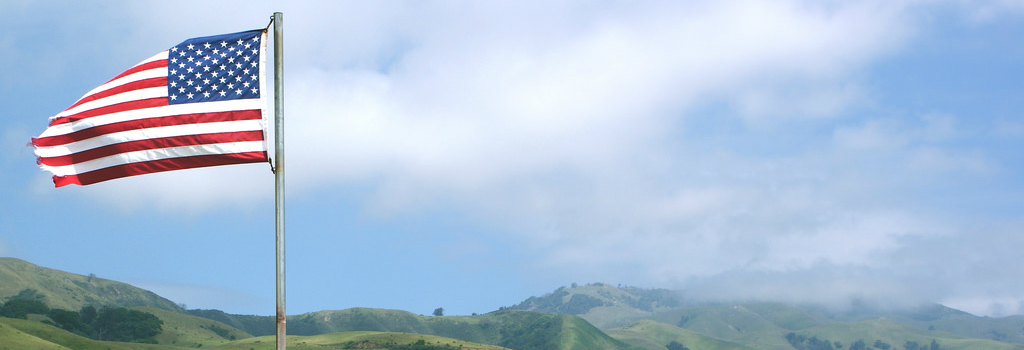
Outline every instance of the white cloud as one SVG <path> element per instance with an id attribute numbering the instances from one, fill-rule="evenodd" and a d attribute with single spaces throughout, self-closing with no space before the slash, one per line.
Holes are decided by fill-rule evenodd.
<path id="1" fill-rule="evenodd" d="M 829 203 L 848 191 L 841 185 L 805 177 L 809 172 L 842 173 L 842 164 L 818 164 L 826 155 L 815 154 L 759 159 L 729 152 L 712 155 L 689 151 L 699 140 L 677 140 L 679 125 L 708 100 L 723 101 L 748 122 L 771 129 L 778 120 L 830 117 L 864 98 L 852 75 L 879 56 L 891 51 L 910 34 L 898 7 L 868 2 L 824 8 L 797 2 L 776 3 L 737 1 L 708 4 L 646 4 L 626 9 L 587 8 L 546 6 L 541 11 L 528 5 L 497 9 L 481 7 L 431 9 L 402 15 L 402 43 L 384 70 L 375 61 L 297 71 L 299 84 L 292 84 L 291 114 L 306 119 L 289 129 L 304 137 L 291 143 L 293 178 L 305 192 L 326 185 L 360 184 L 374 188 L 369 198 L 373 210 L 387 216 L 443 203 L 463 206 L 500 226 L 511 226 L 525 244 L 543 252 L 538 266 L 560 266 L 587 279 L 628 279 L 665 282 L 691 275 L 705 276 L 750 267 L 765 269 L 805 268 L 825 258 L 840 264 L 862 263 L 894 247 L 890 237 L 918 232 L 916 227 L 877 228 L 916 220 L 861 204 Z M 849 236 L 861 229 L 879 229 L 869 241 Z M 804 249 L 794 250 L 776 243 L 800 242 Z"/>
<path id="2" fill-rule="evenodd" d="M 528 5 L 501 8 L 501 14 L 484 6 L 405 15 L 407 31 L 395 35 L 412 44 L 396 54 L 386 72 L 349 66 L 299 68 L 288 105 L 299 135 L 317 135 L 295 142 L 296 171 L 344 175 L 340 180 L 356 177 L 388 176 L 442 186 L 447 191 L 479 190 L 481 186 L 504 186 L 555 171 L 578 176 L 620 168 L 641 152 L 664 152 L 666 132 L 701 96 L 726 94 L 725 99 L 739 101 L 750 114 L 831 114 L 859 95 L 843 78 L 875 55 L 887 51 L 904 31 L 899 25 L 879 20 L 894 17 L 890 8 L 871 13 L 861 5 L 832 9 L 814 9 L 794 2 L 772 7 L 769 3 L 744 1 L 709 5 L 648 5 L 629 9 L 621 18 L 593 8 L 586 19 L 572 13 L 576 7 L 535 9 Z M 341 150 L 326 160 L 317 150 Z M 793 88 L 782 95 L 772 91 L 780 84 Z M 805 83 L 819 99 L 806 98 Z M 479 14 L 495 16 L 494 20 L 481 21 Z M 428 22 L 432 15 L 447 21 Z M 541 18 L 527 21 L 536 12 Z"/>

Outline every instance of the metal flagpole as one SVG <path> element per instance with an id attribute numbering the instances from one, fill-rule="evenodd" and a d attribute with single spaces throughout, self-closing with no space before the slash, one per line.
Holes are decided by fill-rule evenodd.
<path id="1" fill-rule="evenodd" d="M 284 134 L 283 117 L 284 113 L 283 102 L 283 14 L 276 11 L 273 15 L 274 31 L 274 84 L 275 118 L 275 155 L 276 161 L 275 174 L 276 252 L 276 346 L 277 350 L 284 350 L 286 346 L 285 278 L 285 251 L 284 247 L 285 223 L 284 217 L 285 207 L 285 171 Z"/>

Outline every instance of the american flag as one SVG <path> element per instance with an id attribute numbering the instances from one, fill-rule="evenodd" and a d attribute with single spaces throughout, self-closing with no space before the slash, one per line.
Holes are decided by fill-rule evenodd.
<path id="1" fill-rule="evenodd" d="M 264 135 L 266 102 L 261 90 L 266 33 L 261 29 L 236 33 L 188 39 L 139 63 L 89 92 L 65 110 L 51 118 L 49 126 L 40 136 L 32 139 L 40 168 L 53 173 L 55 187 L 71 184 L 86 185 L 118 178 L 157 172 L 213 166 L 267 161 L 267 148 Z"/>

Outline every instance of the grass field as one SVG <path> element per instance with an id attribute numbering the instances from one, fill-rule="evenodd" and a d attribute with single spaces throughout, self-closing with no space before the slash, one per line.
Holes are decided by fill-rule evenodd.
<path id="1" fill-rule="evenodd" d="M 363 350 L 384 349 L 398 345 L 404 345 L 415 344 L 422 340 L 424 344 L 431 345 L 441 348 L 475 350 L 498 350 L 507 349 L 498 346 L 476 343 L 436 336 L 406 333 L 356 331 L 310 336 L 287 336 L 287 345 L 288 349 L 302 350 L 365 349 Z M 237 341 L 210 348 L 220 350 L 270 350 L 275 348 L 277 339 L 273 336 L 260 336 Z"/>

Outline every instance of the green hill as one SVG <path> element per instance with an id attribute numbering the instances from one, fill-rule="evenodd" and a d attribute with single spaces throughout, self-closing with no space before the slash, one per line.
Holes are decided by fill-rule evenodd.
<path id="1" fill-rule="evenodd" d="M 905 349 L 910 342 L 927 348 L 934 340 L 939 349 L 948 350 L 986 349 L 991 350 L 1016 349 L 1024 349 L 1024 345 L 1013 344 L 984 339 L 970 338 L 946 332 L 923 330 L 885 318 L 880 318 L 853 322 L 833 323 L 803 330 L 793 333 L 807 337 L 814 337 L 840 343 L 849 346 L 860 340 L 869 346 L 878 342 L 890 344 L 893 349 Z"/>
<path id="2" fill-rule="evenodd" d="M 933 338 L 942 349 L 997 349 L 1020 348 L 1024 342 L 1024 316 L 997 318 L 981 317 L 936 304 L 896 310 L 870 308 L 861 302 L 840 313 L 833 313 L 822 307 L 765 302 L 723 303 L 699 303 L 686 299 L 682 293 L 657 289 L 649 290 L 632 287 L 617 287 L 600 283 L 562 287 L 541 297 L 531 297 L 512 308 L 578 315 L 605 330 L 608 334 L 635 346 L 662 350 L 671 336 L 641 332 L 636 329 L 663 329 L 641 320 L 651 320 L 668 326 L 672 326 L 727 343 L 700 347 L 711 349 L 740 345 L 758 349 L 795 349 L 786 337 L 789 333 L 804 337 L 804 348 L 813 348 L 809 343 L 828 339 L 848 345 L 860 339 L 868 343 L 868 350 L 876 339 L 890 345 L 893 350 L 916 344 L 930 347 Z M 861 339 L 839 333 L 856 331 Z M 678 335 L 692 343 L 697 340 Z"/>
<path id="3" fill-rule="evenodd" d="M 56 327 L 33 321 L 0 317 L 0 349 L 23 350 L 69 349 L 78 350 L 163 350 L 182 349 L 163 345 L 99 341 L 80 336 Z"/>
<path id="4" fill-rule="evenodd" d="M 1000 318 L 980 317 L 938 304 L 932 304 L 903 310 L 875 310 L 869 307 L 861 307 L 853 309 L 841 314 L 833 315 L 837 319 L 855 321 L 883 317 L 894 320 L 899 323 L 912 326 L 919 329 L 944 331 L 967 337 L 993 340 L 1020 344 L 1024 344 L 1024 316 L 1018 315 Z"/>
<path id="5" fill-rule="evenodd" d="M 532 297 L 512 307 L 481 315 L 465 316 L 423 316 L 404 311 L 366 308 L 312 312 L 288 317 L 289 347 L 300 349 L 388 348 L 397 350 L 484 349 L 548 350 L 633 349 L 659 350 L 685 347 L 691 350 L 798 349 L 864 350 L 880 349 L 1024 349 L 1024 316 L 997 318 L 980 317 L 936 304 L 904 310 L 877 310 L 860 304 L 839 314 L 821 308 L 768 302 L 724 303 L 699 303 L 686 300 L 681 292 L 595 284 L 565 286 L 541 297 Z M 29 314 L 28 320 L 0 318 L 0 349 L 140 349 L 272 349 L 275 318 L 267 316 L 234 315 L 215 310 L 182 310 L 178 305 L 151 292 L 119 282 L 40 267 L 18 259 L 0 257 L 0 302 L 27 298 L 45 303 L 49 308 L 76 311 L 84 306 L 107 307 L 127 307 L 155 315 L 163 322 L 159 335 L 142 339 L 156 344 L 95 341 L 50 325 L 56 323 L 43 314 Z"/>
<path id="6" fill-rule="evenodd" d="M 570 287 L 562 287 L 552 292 L 539 297 L 531 297 L 510 308 L 515 309 L 537 311 L 547 313 L 577 315 L 600 328 L 607 328 L 622 325 L 658 312 L 670 310 L 684 306 L 684 301 L 680 292 L 663 289 L 644 289 L 630 286 L 618 287 L 600 283 L 593 283 L 582 286 L 574 284 Z"/>
<path id="7" fill-rule="evenodd" d="M 98 341 L 79 336 L 55 327 L 32 321 L 0 317 L 0 350 L 156 350 L 209 349 L 234 350 L 269 350 L 275 348 L 275 336 L 252 337 L 211 345 L 211 342 L 165 345 Z M 404 333 L 368 332 L 346 332 L 309 336 L 288 336 L 287 340 L 288 348 L 296 350 L 372 349 L 443 350 L 503 350 L 508 348 L 436 336 Z"/>
<path id="8" fill-rule="evenodd" d="M 364 331 L 402 332 L 434 335 L 487 344 L 493 344 L 515 349 L 587 350 L 592 349 L 629 349 L 628 345 L 609 336 L 581 318 L 569 315 L 557 315 L 521 310 L 501 310 L 482 315 L 468 316 L 419 316 L 406 311 L 360 308 L 343 310 L 324 311 L 292 316 L 288 320 L 289 334 L 308 335 L 341 332 Z"/>
<path id="9" fill-rule="evenodd" d="M 807 324 L 816 325 L 815 316 L 803 315 L 798 311 L 780 304 L 756 303 L 747 308 L 747 304 L 715 305 L 697 306 L 660 313 L 650 318 L 656 321 L 671 324 L 715 338 L 735 343 L 748 345 L 757 344 L 756 348 L 767 349 L 785 349 L 787 345 L 784 335 L 791 331 L 800 328 L 789 328 Z"/>
<path id="10" fill-rule="evenodd" d="M 30 349 L 49 350 L 62 350 L 68 348 L 40 338 L 34 335 L 25 332 L 9 324 L 6 318 L 0 318 L 0 337 L 3 341 L 0 344 L 0 350 Z M 17 322 L 16 320 L 11 320 Z"/>
<path id="11" fill-rule="evenodd" d="M 128 307 L 135 306 L 147 306 L 170 310 L 181 311 L 180 307 L 173 302 L 152 292 L 123 283 L 92 276 L 85 276 L 47 268 L 41 267 L 19 259 L 5 257 L 0 259 L 0 302 L 21 294 L 41 299 L 48 307 L 76 311 L 87 305 Z"/>
<path id="12" fill-rule="evenodd" d="M 154 314 L 163 322 L 162 332 L 154 338 L 159 344 L 179 346 L 194 348 L 221 345 L 233 341 L 252 337 L 250 334 L 220 322 L 174 311 L 170 311 L 151 307 L 133 307 L 133 309 Z"/>
<path id="13" fill-rule="evenodd" d="M 427 335 L 404 333 L 359 331 L 361 332 L 344 332 L 310 336 L 288 336 L 286 341 L 288 349 L 299 350 L 372 349 L 449 350 L 504 350 L 508 349 L 493 345 L 469 342 L 463 340 Z M 270 350 L 275 348 L 276 340 L 275 336 L 261 336 L 233 342 L 210 348 L 220 350 Z"/>
<path id="14" fill-rule="evenodd" d="M 313 335 L 339 332 L 358 331 L 399 332 L 427 334 L 434 334 L 424 321 L 427 317 L 419 316 L 407 311 L 364 308 L 352 308 L 344 310 L 329 310 L 290 316 L 287 321 L 287 329 L 289 334 L 304 335 Z"/>
<path id="15" fill-rule="evenodd" d="M 183 311 L 187 314 L 217 321 L 241 330 L 255 336 L 275 335 L 276 331 L 276 316 L 270 316 L 240 315 L 226 313 L 220 310 L 207 310 L 195 309 Z"/>
<path id="16" fill-rule="evenodd" d="M 666 345 L 673 341 L 694 350 L 752 350 L 753 348 L 739 344 L 725 341 L 690 330 L 667 324 L 650 320 L 640 320 L 629 325 L 605 330 L 608 335 L 632 345 L 646 349 L 655 350 L 666 350 Z"/>

